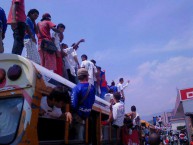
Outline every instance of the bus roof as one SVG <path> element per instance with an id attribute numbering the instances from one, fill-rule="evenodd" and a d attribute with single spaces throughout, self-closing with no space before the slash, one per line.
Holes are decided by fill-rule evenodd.
<path id="1" fill-rule="evenodd" d="M 35 85 L 35 79 L 33 78 L 37 77 L 34 75 L 36 74 L 35 70 L 37 70 L 40 74 L 44 81 L 46 85 L 47 86 L 52 87 L 52 88 L 58 85 L 63 85 L 71 89 L 75 86 L 75 84 L 53 72 L 35 63 L 28 59 L 18 55 L 12 54 L 0 54 L 0 68 L 3 68 L 7 72 L 10 67 L 14 64 L 17 64 L 21 66 L 23 71 L 24 71 L 23 76 L 16 82 L 9 81 L 8 83 L 11 84 L 17 83 L 18 84 L 31 85 Z M 109 112 L 109 109 L 110 103 L 96 96 L 95 102 L 94 105 L 96 107 L 106 111 Z M 2 89 L 1 87 L 0 90 Z M 8 78 L 7 80 L 9 80 Z"/>

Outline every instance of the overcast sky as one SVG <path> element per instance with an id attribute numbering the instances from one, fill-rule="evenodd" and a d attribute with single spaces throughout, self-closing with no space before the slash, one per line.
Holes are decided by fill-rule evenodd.
<path id="1" fill-rule="evenodd" d="M 48 12 L 52 15 L 52 21 L 56 24 L 63 22 L 66 26 L 64 42 L 70 45 L 81 38 L 85 38 L 86 42 L 80 45 L 78 52 L 79 58 L 83 53 L 87 54 L 89 59 L 95 59 L 100 67 L 106 71 L 107 79 L 109 83 L 113 80 L 117 80 L 123 76 L 125 80 L 129 79 L 131 82 L 129 86 L 126 90 L 126 110 L 129 111 L 131 105 L 136 105 L 138 112 L 142 115 L 147 115 L 163 111 L 174 108 L 175 101 L 178 89 L 193 87 L 193 0 L 103 0 L 25 0 L 26 6 L 26 13 L 32 8 L 38 9 L 40 13 L 37 23 L 40 20 L 43 13 Z M 12 48 L 13 41 L 11 28 L 9 26 L 4 43 L 6 53 L 10 53 Z M 11 0 L 0 0 L 1 7 L 8 13 L 11 5 Z"/>

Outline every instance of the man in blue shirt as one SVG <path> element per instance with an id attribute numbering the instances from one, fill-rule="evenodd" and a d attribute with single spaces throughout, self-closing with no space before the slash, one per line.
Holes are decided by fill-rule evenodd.
<path id="1" fill-rule="evenodd" d="M 4 51 L 3 42 L 1 41 L 5 38 L 5 34 L 7 27 L 7 19 L 4 11 L 0 6 L 0 53 L 3 53 Z"/>
<path id="2" fill-rule="evenodd" d="M 73 109 L 75 113 L 77 113 L 79 117 L 83 120 L 87 119 L 89 116 L 91 112 L 93 104 L 94 104 L 95 98 L 95 90 L 94 86 L 88 83 L 88 75 L 89 77 L 88 71 L 84 68 L 80 68 L 78 71 L 77 76 L 78 74 L 79 83 L 74 87 L 72 92 L 71 101 L 72 109 Z"/>
<path id="3" fill-rule="evenodd" d="M 74 87 L 72 91 L 71 102 L 71 106 L 73 110 L 74 114 L 73 115 L 73 122 L 77 123 L 75 124 L 76 132 L 78 132 L 79 133 L 75 135 L 75 138 L 79 140 L 83 140 L 84 136 L 85 129 L 84 128 L 85 121 L 89 116 L 91 112 L 95 99 L 95 88 L 93 85 L 88 83 L 88 75 L 89 77 L 88 71 L 84 68 L 80 68 L 77 73 L 78 79 L 79 79 L 79 83 Z"/>

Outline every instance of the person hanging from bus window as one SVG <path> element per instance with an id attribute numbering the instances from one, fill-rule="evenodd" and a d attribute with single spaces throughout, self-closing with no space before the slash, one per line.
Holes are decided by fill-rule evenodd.
<path id="1" fill-rule="evenodd" d="M 90 61 L 88 59 L 87 55 L 83 54 L 81 57 L 82 61 L 81 66 L 81 68 L 84 68 L 88 71 L 89 75 L 89 80 L 88 80 L 90 84 L 94 85 L 94 78 L 97 72 L 97 70 L 95 68 L 94 64 Z"/>
<path id="2" fill-rule="evenodd" d="M 26 49 L 26 57 L 31 60 L 37 63 L 38 64 L 40 64 L 40 58 L 37 48 L 37 42 L 35 36 L 38 33 L 35 20 L 37 19 L 39 15 L 39 11 L 36 9 L 31 9 L 28 13 L 26 20 L 26 25 L 27 25 L 26 29 L 26 33 L 24 39 L 24 45 Z"/>
<path id="3" fill-rule="evenodd" d="M 42 97 L 41 101 L 40 110 L 40 116 L 48 118 L 53 118 L 58 119 L 62 117 L 64 115 L 66 116 L 66 120 L 70 122 L 70 124 L 72 120 L 72 116 L 70 112 L 67 112 L 63 114 L 61 108 L 64 107 L 65 103 L 69 103 L 68 101 L 70 97 L 67 91 L 61 91 L 57 88 L 54 88 L 50 94 L 51 95 Z"/>
<path id="4" fill-rule="evenodd" d="M 61 23 L 57 25 L 57 29 L 62 33 L 53 32 L 52 35 L 52 39 L 56 46 L 57 47 L 56 58 L 57 69 L 55 70 L 55 74 L 56 73 L 61 76 L 63 75 L 63 62 L 62 57 L 60 43 L 62 42 L 64 35 L 63 37 L 63 33 L 65 30 L 65 25 Z"/>
<path id="5" fill-rule="evenodd" d="M 132 133 L 130 137 L 130 140 L 137 145 L 141 144 L 140 143 L 140 137 L 139 139 L 140 135 L 140 125 L 141 127 L 140 121 L 140 117 L 138 113 L 136 112 L 136 108 L 135 106 L 131 106 L 131 112 L 125 115 L 129 117 L 133 120 L 133 126 Z"/>
<path id="6" fill-rule="evenodd" d="M 0 7 L 0 53 L 3 53 L 4 52 L 3 39 L 5 38 L 5 34 L 7 27 L 7 20 L 5 12 L 3 9 L 3 8 Z"/>
<path id="7" fill-rule="evenodd" d="M 51 35 L 50 34 L 50 30 L 51 30 L 55 31 L 53 32 L 62 33 L 57 29 L 55 24 L 51 22 L 51 15 L 49 13 L 45 13 L 45 15 L 44 13 L 41 20 L 37 25 L 38 33 L 37 37 L 38 35 L 38 49 L 40 56 L 41 61 L 41 65 L 48 69 L 52 71 L 56 71 L 57 70 L 56 59 L 56 53 L 51 54 L 46 51 L 43 51 L 41 48 L 41 46 L 42 40 L 46 39 L 47 40 L 52 41 Z"/>
<path id="8" fill-rule="evenodd" d="M 85 121 L 89 116 L 91 112 L 93 104 L 94 104 L 95 98 L 95 89 L 93 85 L 88 82 L 88 75 L 89 77 L 88 71 L 84 68 L 80 68 L 77 73 L 79 81 L 79 83 L 73 88 L 71 98 L 71 103 L 72 111 L 74 112 L 73 116 L 74 122 L 78 123 L 78 126 L 75 128 L 77 129 L 79 133 L 78 134 L 78 139 L 83 139 L 84 135 L 84 127 L 80 124 L 85 124 Z"/>
<path id="9" fill-rule="evenodd" d="M 120 77 L 119 82 L 117 85 L 118 92 L 122 93 L 121 94 L 121 101 L 125 102 L 123 101 L 125 101 L 125 97 L 124 90 L 128 85 L 130 81 L 128 80 L 126 84 L 124 85 L 123 86 L 124 80 L 125 79 L 121 78 Z"/>
<path id="10" fill-rule="evenodd" d="M 26 27 L 25 20 L 26 22 L 25 5 L 25 0 L 12 0 L 12 2 L 8 17 L 7 23 L 10 24 L 13 31 L 14 43 L 13 42 L 12 54 L 16 54 L 21 55 L 23 50 L 24 44 L 24 42 L 23 44 L 25 33 Z"/>

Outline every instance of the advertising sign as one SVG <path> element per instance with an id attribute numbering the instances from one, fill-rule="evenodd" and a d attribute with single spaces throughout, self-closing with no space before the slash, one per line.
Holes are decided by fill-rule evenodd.
<path id="1" fill-rule="evenodd" d="M 181 98 L 182 101 L 186 100 L 190 100 L 193 99 L 193 88 L 190 88 L 186 89 L 180 90 L 180 94 Z"/>

